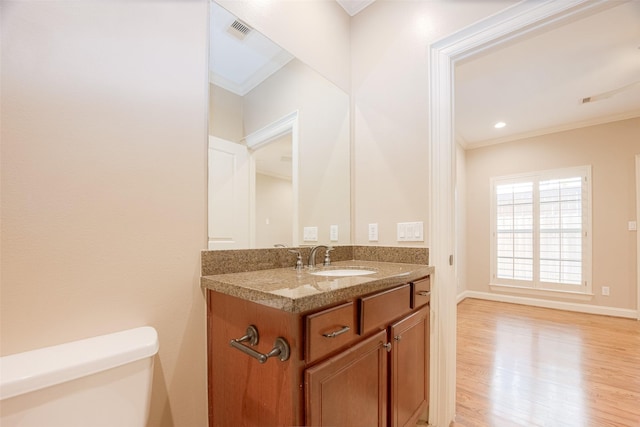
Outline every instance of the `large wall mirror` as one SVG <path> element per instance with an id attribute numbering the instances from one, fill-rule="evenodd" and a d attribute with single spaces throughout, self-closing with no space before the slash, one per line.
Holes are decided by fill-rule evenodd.
<path id="1" fill-rule="evenodd" d="M 350 244 L 350 157 L 349 98 L 346 93 L 253 28 L 212 1 L 210 9 L 209 116 L 208 249 L 238 249 L 325 244 Z"/>

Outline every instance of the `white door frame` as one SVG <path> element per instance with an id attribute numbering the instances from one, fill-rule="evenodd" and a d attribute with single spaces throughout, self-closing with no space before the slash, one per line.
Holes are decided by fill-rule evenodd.
<path id="1" fill-rule="evenodd" d="M 455 208 L 454 201 L 455 177 L 454 103 L 454 69 L 457 62 L 502 44 L 562 22 L 567 19 L 615 5 L 605 0 L 526 0 L 433 43 L 429 48 L 429 92 L 430 216 L 429 232 L 430 262 L 435 268 L 432 308 L 431 348 L 436 350 L 431 353 L 431 383 L 429 424 L 442 427 L 449 426 L 455 417 L 456 377 L 456 288 L 455 271 L 451 261 L 455 246 Z"/>
<path id="2" fill-rule="evenodd" d="M 640 239 L 638 236 L 638 231 L 636 231 L 636 260 L 637 282 L 637 298 L 636 313 L 636 317 L 640 322 Z M 636 219 L 635 217 L 636 225 L 640 218 L 640 154 L 636 154 L 635 162 L 636 184 Z"/>

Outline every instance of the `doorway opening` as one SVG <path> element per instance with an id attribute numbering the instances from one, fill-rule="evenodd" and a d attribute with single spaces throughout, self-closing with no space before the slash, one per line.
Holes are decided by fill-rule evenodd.
<path id="1" fill-rule="evenodd" d="M 299 151 L 298 124 L 298 112 L 295 111 L 249 135 L 245 139 L 250 155 L 249 180 L 249 232 L 251 248 L 265 248 L 280 245 L 295 247 L 299 244 L 298 231 L 298 155 Z"/>
<path id="2" fill-rule="evenodd" d="M 430 212 L 430 262 L 436 269 L 437 284 L 434 288 L 432 296 L 431 346 L 437 350 L 432 353 L 430 369 L 432 373 L 430 388 L 439 392 L 430 394 L 430 407 L 429 424 L 443 426 L 448 425 L 455 419 L 456 389 L 456 316 L 457 290 L 453 256 L 455 249 L 455 201 L 456 145 L 454 134 L 454 67 L 457 62 L 518 38 L 598 8 L 607 6 L 606 0 L 568 0 L 560 2 L 551 1 L 539 2 L 524 1 L 488 18 L 433 43 L 429 48 L 429 96 Z"/>

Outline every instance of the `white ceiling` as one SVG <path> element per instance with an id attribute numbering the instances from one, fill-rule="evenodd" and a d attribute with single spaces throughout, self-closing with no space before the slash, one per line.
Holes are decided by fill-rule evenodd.
<path id="1" fill-rule="evenodd" d="M 292 146 L 291 133 L 287 133 L 260 149 L 254 152 L 254 156 L 256 167 L 256 172 L 281 179 L 292 180 Z"/>
<path id="2" fill-rule="evenodd" d="M 457 138 L 467 147 L 487 145 L 515 139 L 627 118 L 640 116 L 640 19 L 640 1 L 633 0 L 625 3 L 611 1 L 609 9 L 515 43 L 457 66 L 455 85 L 455 116 Z M 503 120 L 507 125 L 501 129 L 494 129 L 493 124 Z M 592 102 L 583 104 L 582 99 L 592 96 Z M 606 94 L 600 100 L 598 94 Z"/>

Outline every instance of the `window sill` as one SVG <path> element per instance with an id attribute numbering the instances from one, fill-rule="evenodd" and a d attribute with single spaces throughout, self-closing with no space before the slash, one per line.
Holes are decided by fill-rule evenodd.
<path id="1" fill-rule="evenodd" d="M 490 288 L 492 292 L 511 293 L 522 294 L 531 296 L 563 298 L 576 300 L 589 301 L 593 299 L 594 294 L 590 292 L 576 292 L 560 290 L 555 290 L 531 288 L 499 284 L 489 284 Z"/>

